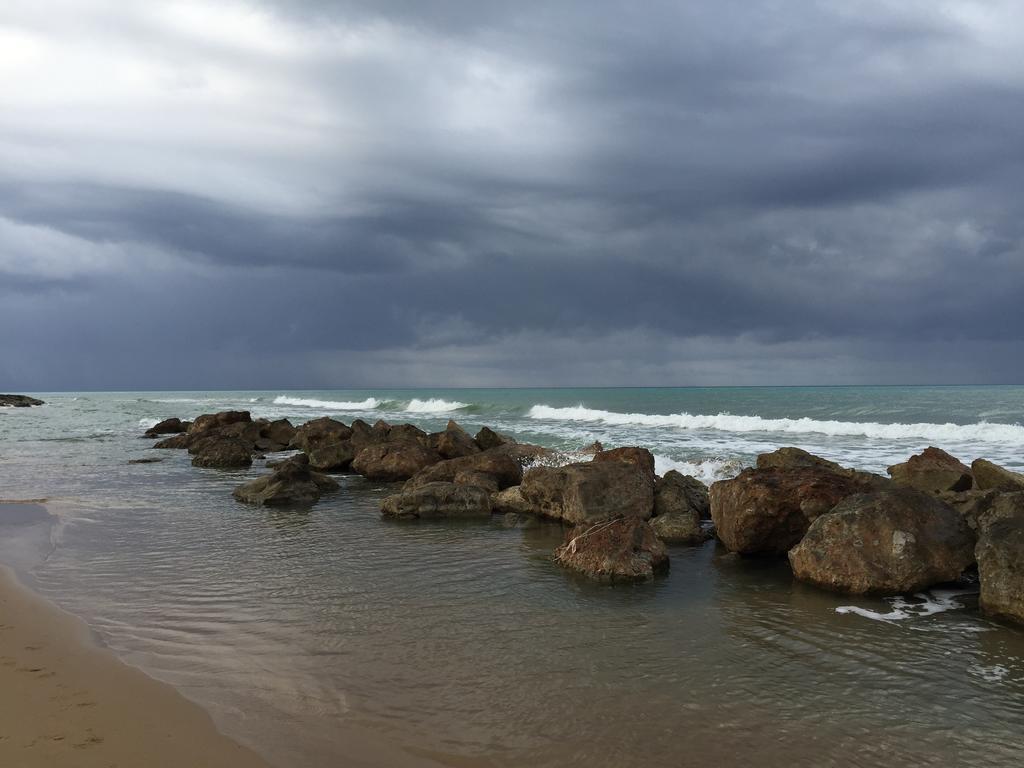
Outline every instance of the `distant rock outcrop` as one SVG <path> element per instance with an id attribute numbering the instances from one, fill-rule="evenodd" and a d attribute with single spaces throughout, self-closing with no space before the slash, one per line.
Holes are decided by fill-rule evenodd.
<path id="1" fill-rule="evenodd" d="M 0 394 L 0 407 L 28 407 L 45 405 L 44 401 L 24 395 L 4 394 Z"/>

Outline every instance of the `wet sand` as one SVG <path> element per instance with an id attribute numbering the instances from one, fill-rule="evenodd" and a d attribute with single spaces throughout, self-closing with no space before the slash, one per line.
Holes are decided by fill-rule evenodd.
<path id="1" fill-rule="evenodd" d="M 0 764 L 6 768 L 103 768 L 168 767 L 264 768 L 267 764 L 254 753 L 218 732 L 207 713 L 170 687 L 119 661 L 113 654 L 94 644 L 84 623 L 54 607 L 19 584 L 10 570 L 0 567 Z"/>

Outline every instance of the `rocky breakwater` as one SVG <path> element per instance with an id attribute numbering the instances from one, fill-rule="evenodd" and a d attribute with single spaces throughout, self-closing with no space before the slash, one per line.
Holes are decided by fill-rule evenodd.
<path id="1" fill-rule="evenodd" d="M 0 407 L 28 407 L 45 405 L 44 401 L 24 395 L 6 394 L 0 394 Z"/>
<path id="2" fill-rule="evenodd" d="M 264 419 L 253 420 L 248 411 L 228 411 L 215 414 L 206 414 L 198 417 L 192 422 L 183 422 L 177 419 L 168 419 L 147 431 L 147 436 L 170 433 L 173 429 L 178 433 L 155 444 L 154 449 L 186 449 L 192 456 L 192 465 L 199 467 L 228 468 L 242 468 L 251 466 L 253 456 L 287 449 L 296 429 L 285 419 L 271 421 Z M 158 428 L 163 431 L 153 433 Z"/>

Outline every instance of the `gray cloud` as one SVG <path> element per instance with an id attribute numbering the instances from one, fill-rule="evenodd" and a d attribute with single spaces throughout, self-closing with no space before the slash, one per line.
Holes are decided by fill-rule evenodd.
<path id="1" fill-rule="evenodd" d="M 127 10 L 93 0 L 62 5 L 62 15 L 19 9 L 0 11 L 0 66 L 20 75 L 0 123 L 0 323 L 21 330 L 0 342 L 0 376 L 9 388 L 526 384 L 791 383 L 932 380 L 946 382 L 1020 381 L 1024 374 L 1019 296 L 1024 295 L 1024 141 L 1024 67 L 1011 3 L 709 3 L 566 3 L 412 2 L 194 3 Z"/>

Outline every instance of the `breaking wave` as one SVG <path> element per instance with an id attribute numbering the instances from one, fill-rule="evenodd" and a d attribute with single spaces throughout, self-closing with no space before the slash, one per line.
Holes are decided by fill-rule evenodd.
<path id="1" fill-rule="evenodd" d="M 592 422 L 613 425 L 629 425 L 672 428 L 686 430 L 711 430 L 742 433 L 749 432 L 812 433 L 840 436 L 854 436 L 883 439 L 925 439 L 937 442 L 970 441 L 1024 445 L 1024 425 L 982 422 L 968 425 L 923 423 L 916 424 L 832 421 L 825 421 L 808 418 L 788 419 L 768 419 L 757 416 L 741 416 L 722 413 L 715 415 L 622 413 L 588 408 L 582 405 L 571 407 L 553 407 L 545 405 L 533 405 L 528 412 L 530 418 L 541 420 Z"/>
<path id="2" fill-rule="evenodd" d="M 431 398 L 425 400 L 413 399 L 405 406 L 404 411 L 411 413 L 419 413 L 423 414 L 448 412 L 468 407 L 467 403 L 456 401 L 448 401 L 438 398 Z"/>
<path id="3" fill-rule="evenodd" d="M 289 397 L 281 395 L 272 400 L 274 405 L 282 405 L 335 410 L 343 410 L 364 411 L 377 409 L 382 402 L 372 396 L 361 401 L 331 401 L 315 399 Z"/>

